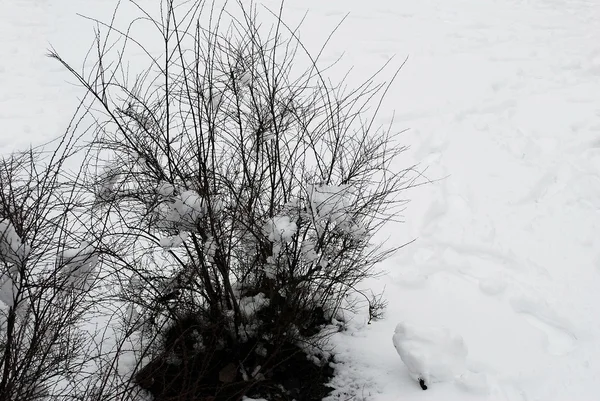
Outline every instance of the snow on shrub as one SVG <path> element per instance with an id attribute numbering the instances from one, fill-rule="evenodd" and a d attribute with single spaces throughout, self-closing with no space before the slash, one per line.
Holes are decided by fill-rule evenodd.
<path id="1" fill-rule="evenodd" d="M 187 239 L 189 235 L 189 233 L 187 232 L 183 232 L 175 236 L 172 236 L 161 238 L 160 242 L 160 246 L 166 249 L 180 247 Z"/>
<path id="2" fill-rule="evenodd" d="M 263 308 L 269 304 L 269 299 L 262 293 L 252 296 L 242 297 L 240 300 L 240 306 L 242 314 L 245 318 L 249 320 L 255 315 L 257 311 Z"/>
<path id="3" fill-rule="evenodd" d="M 197 225 L 199 220 L 206 212 L 204 201 L 200 195 L 194 190 L 183 190 L 179 195 L 174 195 L 175 189 L 173 185 L 169 184 L 162 184 L 155 191 L 164 198 L 156 207 L 155 212 L 155 224 L 157 228 L 174 229 L 185 231 L 196 231 Z M 160 246 L 171 247 L 181 245 L 169 245 L 169 241 L 165 240 L 164 246 L 162 242 Z M 173 238 L 174 241 L 179 241 Z"/>
<path id="4" fill-rule="evenodd" d="M 203 213 L 203 208 L 200 196 L 194 191 L 189 190 L 184 192 L 174 198 L 173 202 L 168 204 L 169 208 L 166 220 L 175 224 L 192 228 L 196 223 L 198 219 Z"/>
<path id="5" fill-rule="evenodd" d="M 276 242 L 286 242 L 291 241 L 297 230 L 297 226 L 295 222 L 293 222 L 289 216 L 275 216 L 267 221 L 265 225 L 265 232 L 270 240 Z"/>
<path id="6" fill-rule="evenodd" d="M 348 210 L 352 201 L 352 196 L 349 185 L 310 185 L 308 188 L 311 207 L 319 217 L 332 222 L 341 223 L 345 221 L 348 217 Z"/>
<path id="7" fill-rule="evenodd" d="M 0 221 L 0 262 L 18 264 L 22 263 L 29 253 L 31 249 L 20 238 L 11 222 L 6 219 Z"/>
<path id="8" fill-rule="evenodd" d="M 64 279 L 66 284 L 82 288 L 87 288 L 90 280 L 95 272 L 99 261 L 99 256 L 94 247 L 90 243 L 83 241 L 78 248 L 64 250 L 57 258 L 56 262 L 60 269 L 60 273 Z"/>
<path id="9" fill-rule="evenodd" d="M 319 255 L 316 250 L 316 244 L 312 239 L 307 239 L 302 242 L 301 247 L 301 254 L 304 259 L 307 263 L 314 263 L 319 259 Z"/>
<path id="10" fill-rule="evenodd" d="M 115 163 L 110 165 L 106 165 L 98 176 L 97 181 L 96 197 L 100 200 L 108 200 L 114 194 L 117 183 L 119 181 L 120 175 L 118 166 Z"/>
<path id="11" fill-rule="evenodd" d="M 0 301 L 4 303 L 8 307 L 14 306 L 14 300 L 16 295 L 18 291 L 17 285 L 18 279 L 19 274 L 17 265 L 12 265 L 5 274 L 0 276 Z"/>
<path id="12" fill-rule="evenodd" d="M 157 193 L 164 197 L 170 197 L 174 195 L 175 189 L 173 185 L 169 183 L 162 183 L 157 189 Z"/>
<path id="13" fill-rule="evenodd" d="M 0 274 L 0 300 L 8 307 L 12 307 L 18 291 L 19 273 L 19 269 L 25 259 L 30 251 L 29 247 L 23 243 L 11 222 L 7 220 L 0 220 L 0 268 L 3 264 L 6 268 L 4 274 Z"/>
<path id="14" fill-rule="evenodd" d="M 357 239 L 365 239 L 369 231 L 356 215 L 357 203 L 360 204 L 360 199 L 355 193 L 360 190 L 348 184 L 344 185 L 307 185 L 308 192 L 309 206 L 315 220 L 314 223 L 318 229 L 323 230 L 325 223 L 333 224 L 332 229 L 349 235 Z"/>

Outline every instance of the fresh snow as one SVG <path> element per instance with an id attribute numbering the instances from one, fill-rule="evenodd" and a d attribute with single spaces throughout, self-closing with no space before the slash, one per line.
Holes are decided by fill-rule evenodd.
<path id="1" fill-rule="evenodd" d="M 381 266 L 388 274 L 366 285 L 384 290 L 389 303 L 384 319 L 368 325 L 366 315 L 347 316 L 349 330 L 335 335 L 336 373 L 332 399 L 461 401 L 468 400 L 597 400 L 600 369 L 600 240 L 597 234 L 600 219 L 600 3 L 589 0 L 327 0 L 287 0 L 284 15 L 291 27 L 308 11 L 300 37 L 315 53 L 337 23 L 349 13 L 321 57 L 324 66 L 344 56 L 328 73 L 334 80 L 354 65 L 348 83 L 358 83 L 396 54 L 395 66 L 408 59 L 390 91 L 379 122 L 407 132 L 402 138 L 411 148 L 399 168 L 421 161 L 433 183 L 405 194 L 412 202 L 402 218 L 407 223 L 390 225 L 381 235 L 397 245 L 418 238 Z M 50 43 L 74 65 L 84 58 L 93 37 L 93 23 L 76 16 L 77 12 L 109 21 L 115 1 L 87 0 L 84 4 L 75 0 L 47 1 L 4 1 L 0 15 L 0 120 L 0 153 L 44 142 L 63 132 L 83 92 L 57 63 L 44 56 Z M 405 364 L 395 351 L 392 339 L 399 321 L 416 328 L 435 328 L 460 335 L 468 352 L 463 373 L 452 380 L 434 383 L 424 392 L 410 375 L 413 366 Z M 448 338 L 441 336 L 428 347 L 418 344 L 428 356 L 442 351 Z M 133 9 L 125 3 L 117 23 L 128 20 Z M 180 201 L 194 213 L 199 212 L 192 198 Z M 163 186 L 157 191 L 168 198 L 173 190 Z M 265 0 L 265 4 L 276 10 L 275 0 Z M 157 2 L 144 0 L 142 6 Z"/>

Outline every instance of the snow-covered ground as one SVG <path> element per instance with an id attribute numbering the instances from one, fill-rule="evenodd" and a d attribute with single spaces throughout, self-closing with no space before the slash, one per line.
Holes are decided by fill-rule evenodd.
<path id="1" fill-rule="evenodd" d="M 372 285 L 385 288 L 389 306 L 384 320 L 368 325 L 360 315 L 351 322 L 351 330 L 336 336 L 339 375 L 334 382 L 342 391 L 370 400 L 597 400 L 600 369 L 600 238 L 595 235 L 600 226 L 600 3 L 592 0 L 287 0 L 285 17 L 296 22 L 309 10 L 301 37 L 312 49 L 318 46 L 346 13 L 350 13 L 325 52 L 325 62 L 346 53 L 338 68 L 356 66 L 352 78 L 366 77 L 394 54 L 398 65 L 408 56 L 408 60 L 386 101 L 387 119 L 395 109 L 394 125 L 398 130 L 410 128 L 403 138 L 413 147 L 406 157 L 406 165 L 417 160 L 428 166 L 428 176 L 439 181 L 406 194 L 413 200 L 402 224 L 389 227 L 391 241 L 418 240 L 382 266 L 389 274 Z M 115 2 L 104 0 L 21 0 L 2 2 L 0 18 L 0 152 L 38 143 L 62 133 L 83 91 L 71 85 L 72 78 L 45 55 L 50 43 L 72 63 L 83 58 L 93 37 L 92 23 L 76 16 L 77 12 L 108 20 Z M 396 352 L 391 336 L 400 321 L 415 327 L 443 327 L 463 339 L 468 352 L 465 371 L 454 381 L 435 383 L 423 392 Z"/>

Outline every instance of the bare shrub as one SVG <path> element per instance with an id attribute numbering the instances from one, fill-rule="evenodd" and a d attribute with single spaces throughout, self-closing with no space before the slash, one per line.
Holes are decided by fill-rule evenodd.
<path id="1" fill-rule="evenodd" d="M 134 382 L 160 399 L 190 400 L 205 395 L 222 399 L 239 398 L 244 394 L 302 399 L 321 399 L 328 389 L 312 387 L 289 380 L 293 360 L 310 358 L 317 370 L 307 372 L 304 381 L 326 373 L 329 357 L 327 337 L 333 331 L 325 329 L 360 282 L 377 274 L 376 265 L 398 249 L 372 241 L 375 234 L 405 207 L 404 191 L 416 185 L 419 175 L 413 166 L 398 170 L 399 157 L 406 148 L 398 143 L 399 134 L 377 124 L 378 111 L 390 82 L 376 83 L 381 70 L 354 89 L 347 90 L 343 78 L 335 84 L 326 79 L 318 63 L 278 13 L 269 13 L 274 23 L 267 29 L 258 22 L 255 5 L 217 8 L 213 2 L 193 1 L 181 6 L 163 0 L 159 19 L 139 7 L 143 20 L 151 22 L 163 40 L 163 53 L 155 57 L 140 38 L 133 38 L 109 24 L 97 23 L 118 37 L 112 45 L 98 36 L 98 59 L 92 73 L 80 73 L 54 52 L 50 55 L 62 63 L 93 96 L 97 129 L 91 148 L 96 162 L 86 165 L 83 187 L 95 196 L 88 228 L 103 253 L 103 267 L 115 284 L 114 296 L 140 316 L 122 331 L 121 346 L 134 337 L 145 343 L 135 349 L 137 361 L 130 372 Z M 133 79 L 126 75 L 127 61 L 121 57 L 129 44 L 148 55 L 148 69 Z M 135 386 L 110 385 L 106 379 L 96 386 L 96 393 L 124 398 Z M 115 363 L 107 363 L 103 373 L 116 375 Z M 376 317 L 383 302 L 373 296 Z"/>
<path id="2" fill-rule="evenodd" d="M 20 401 L 66 398 L 72 391 L 69 382 L 84 369 L 91 354 L 89 329 L 83 326 L 92 313 L 98 298 L 95 294 L 99 277 L 97 268 L 101 253 L 94 241 L 80 228 L 92 199 L 77 184 L 77 171 L 72 176 L 67 174 L 66 164 L 81 150 L 77 143 L 79 138 L 68 134 L 56 143 L 49 144 L 50 152 L 41 147 L 0 157 L 0 399 Z"/>

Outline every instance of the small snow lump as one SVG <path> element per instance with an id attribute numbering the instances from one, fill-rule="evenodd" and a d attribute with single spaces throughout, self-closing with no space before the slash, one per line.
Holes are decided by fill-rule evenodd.
<path id="1" fill-rule="evenodd" d="M 423 390 L 426 390 L 431 383 L 438 382 L 452 381 L 465 370 L 466 358 L 468 351 L 463 339 L 460 335 L 453 334 L 447 328 L 421 326 L 405 323 L 400 323 L 396 327 L 393 337 L 393 343 L 402 360 L 407 367 L 411 377 L 417 381 Z"/>

